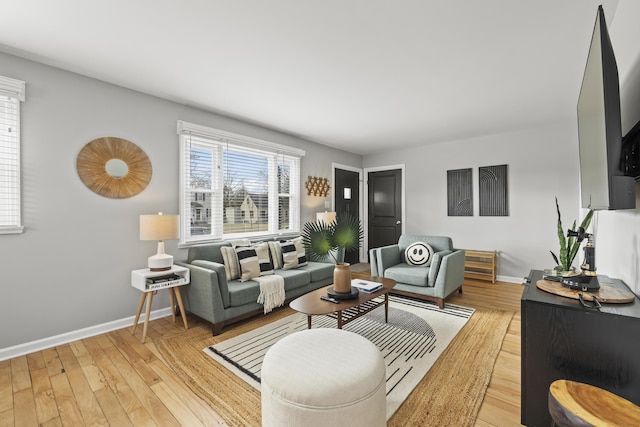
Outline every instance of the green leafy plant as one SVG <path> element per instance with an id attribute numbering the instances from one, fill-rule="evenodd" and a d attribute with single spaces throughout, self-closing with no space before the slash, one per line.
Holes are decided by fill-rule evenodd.
<path id="1" fill-rule="evenodd" d="M 322 221 L 318 222 L 309 222 L 305 223 L 301 234 L 305 248 L 310 260 L 315 261 L 324 261 L 332 258 L 336 263 L 344 263 L 344 253 L 358 250 L 363 239 L 364 233 L 359 219 L 348 213 L 345 212 L 337 214 L 335 222 L 328 224 Z"/>
<path id="2" fill-rule="evenodd" d="M 557 222 L 557 231 L 559 242 L 559 257 L 552 251 L 550 251 L 553 258 L 557 265 L 556 269 L 562 269 L 562 271 L 570 271 L 571 267 L 579 249 L 581 243 L 574 237 L 567 237 L 562 225 L 561 215 L 557 197 L 555 199 L 558 219 Z M 579 226 L 586 230 L 589 226 L 594 212 L 591 208 Z M 576 220 L 574 220 L 570 230 L 576 230 Z"/>

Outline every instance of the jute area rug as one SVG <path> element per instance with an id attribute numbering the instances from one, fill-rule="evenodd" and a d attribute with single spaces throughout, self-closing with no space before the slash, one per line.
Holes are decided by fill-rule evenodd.
<path id="1" fill-rule="evenodd" d="M 437 359 L 424 377 L 417 380 L 417 384 L 388 421 L 389 426 L 473 425 L 491 376 L 494 364 L 513 314 L 509 312 L 482 310 L 478 309 L 466 322 L 464 326 Z M 158 341 L 158 348 L 166 362 L 196 394 L 211 405 L 229 425 L 248 426 L 259 426 L 261 422 L 261 407 L 260 394 L 255 385 L 234 374 L 223 364 L 215 362 L 203 349 L 218 345 L 243 333 L 251 333 L 252 328 L 246 324 L 212 338 L 210 329 L 204 325 L 200 325 L 184 333 Z M 291 321 L 281 314 L 273 323 Z M 306 317 L 296 313 L 294 317 L 303 318 L 306 326 Z M 291 315 L 292 310 L 279 310 Z"/>

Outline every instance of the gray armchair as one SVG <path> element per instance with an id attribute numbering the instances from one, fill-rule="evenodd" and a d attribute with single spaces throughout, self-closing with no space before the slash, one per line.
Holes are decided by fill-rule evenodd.
<path id="1" fill-rule="evenodd" d="M 370 250 L 371 275 L 394 279 L 397 283 L 391 293 L 416 297 L 436 302 L 440 309 L 444 308 L 444 299 L 457 289 L 461 294 L 464 277 L 464 265 L 465 255 L 464 250 L 454 248 L 450 237 L 441 236 L 403 235 L 399 239 L 398 244 L 376 248 Z M 411 265 L 406 262 L 405 251 L 408 246 L 416 242 L 424 242 L 431 246 L 434 252 L 430 266 L 426 267 Z"/>

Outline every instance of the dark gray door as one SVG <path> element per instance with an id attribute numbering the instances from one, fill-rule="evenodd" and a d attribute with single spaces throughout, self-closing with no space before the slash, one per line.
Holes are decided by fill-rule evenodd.
<path id="1" fill-rule="evenodd" d="M 335 168 L 335 186 L 334 191 L 335 209 L 336 213 L 347 212 L 357 218 L 359 217 L 359 173 L 351 171 Z M 354 251 L 345 254 L 345 261 L 353 265 L 359 262 L 359 251 Z"/>
<path id="2" fill-rule="evenodd" d="M 370 249 L 397 243 L 402 231 L 402 175 L 400 169 L 393 170 L 372 172 L 368 173 L 368 248 Z"/>

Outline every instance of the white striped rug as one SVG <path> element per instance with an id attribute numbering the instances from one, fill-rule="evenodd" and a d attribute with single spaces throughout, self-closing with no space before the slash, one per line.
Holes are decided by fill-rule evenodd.
<path id="1" fill-rule="evenodd" d="M 387 366 L 387 421 L 391 417 L 466 323 L 473 313 L 473 309 L 445 303 L 445 310 L 439 310 L 435 304 L 392 296 L 390 298 L 388 323 L 384 323 L 384 308 L 378 308 L 345 326 L 344 329 L 360 334 L 374 343 L 381 351 Z M 207 354 L 225 366 L 245 381 L 260 391 L 260 374 L 263 357 L 267 350 L 280 339 L 287 335 L 307 328 L 307 315 L 295 314 L 204 349 Z M 336 320 L 327 316 L 313 316 L 312 327 L 336 327 Z"/>

